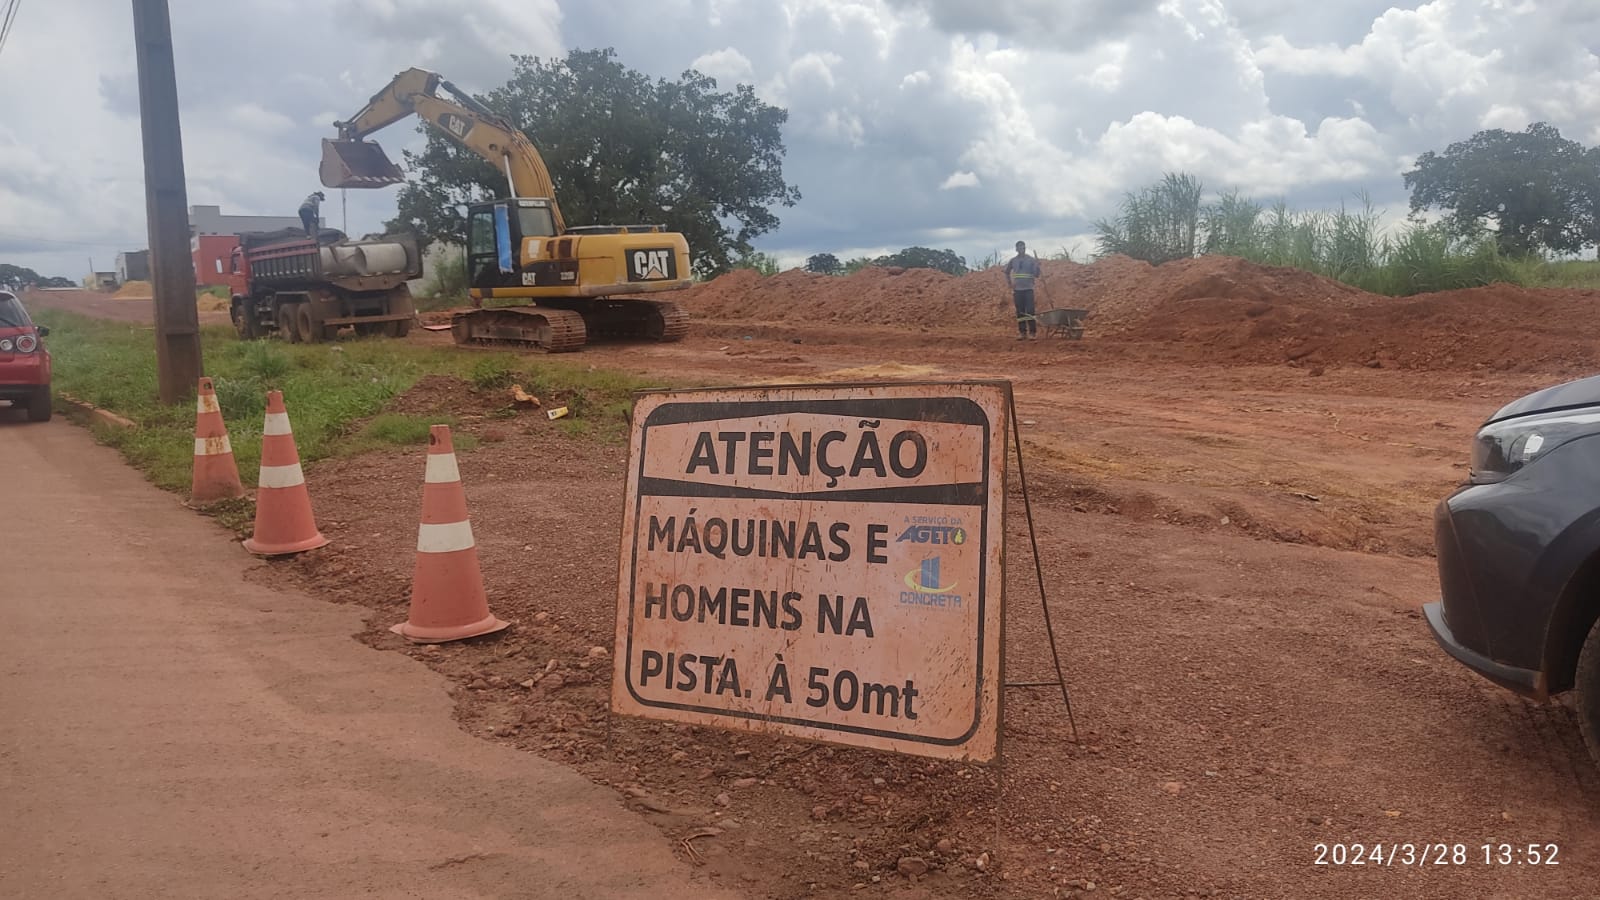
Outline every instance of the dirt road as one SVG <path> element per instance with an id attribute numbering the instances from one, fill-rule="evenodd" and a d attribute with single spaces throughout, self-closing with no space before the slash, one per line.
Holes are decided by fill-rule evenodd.
<path id="1" fill-rule="evenodd" d="M 707 897 L 717 889 L 694 882 L 650 827 L 622 808 L 615 795 L 557 764 L 471 738 L 452 722 L 446 682 L 402 656 L 371 651 L 348 637 L 363 629 L 361 611 L 249 583 L 247 558 L 225 535 L 146 483 L 82 431 L 64 423 L 28 426 L 0 408 L 0 472 L 5 473 L 6 511 L 0 515 L 0 630 L 7 643 L 0 665 L 0 786 L 6 821 L 0 847 L 0 896 L 70 898 L 416 897 Z"/>
<path id="2" fill-rule="evenodd" d="M 34 290 L 27 295 L 26 304 L 30 310 L 54 309 L 116 321 L 151 325 L 154 321 L 154 301 L 149 299 L 118 299 L 105 292 L 81 290 Z M 202 309 L 197 313 L 200 325 L 215 325 L 228 324 L 230 320 L 227 310 Z"/>
<path id="3" fill-rule="evenodd" d="M 607 668 L 587 655 L 612 637 L 624 448 L 568 436 L 560 426 L 456 380 L 427 379 L 394 408 L 455 416 L 482 444 L 460 459 L 493 610 L 514 623 L 499 639 L 423 652 L 382 629 L 403 613 L 421 467 L 415 452 L 384 452 L 314 464 L 307 474 L 331 548 L 251 572 L 262 584 L 296 577 L 309 594 L 381 610 L 361 636 L 371 645 L 420 658 L 456 682 L 456 716 L 468 734 L 574 765 L 659 826 L 663 842 L 719 880 L 764 896 L 1019 897 L 1591 897 L 1600 875 L 1600 784 L 1566 706 L 1526 704 L 1467 672 L 1433 645 L 1418 609 L 1436 595 L 1429 508 L 1461 479 L 1471 431 L 1503 401 L 1563 377 L 1567 370 L 1401 369 L 1355 363 L 1308 366 L 1217 363 L 1188 345 L 1010 340 L 1002 329 L 699 320 L 689 341 L 672 346 L 595 346 L 563 362 L 634 371 L 675 386 L 885 377 L 1003 376 L 1015 379 L 1045 566 L 1082 736 L 1074 742 L 1057 695 L 1025 689 L 1007 695 L 1004 766 L 989 770 L 609 717 Z M 1007 670 L 1018 678 L 1044 677 L 1050 667 L 1020 520 L 1009 531 Z M 1500 865 L 1499 845 L 1557 847 L 1557 865 Z M 1323 865 L 1356 844 L 1385 847 L 1384 865 Z M 911 855 L 930 868 L 912 884 L 897 863 Z"/>
<path id="4" fill-rule="evenodd" d="M 707 335 L 673 346 L 594 346 L 582 360 L 687 385 L 875 377 L 1003 375 L 1016 379 L 1048 583 L 1055 601 L 1083 740 L 1074 744 L 1057 696 L 1026 690 L 1008 696 L 1003 773 L 737 736 L 608 719 L 605 672 L 577 672 L 558 690 L 520 690 L 531 660 L 580 660 L 586 646 L 607 643 L 612 623 L 622 450 L 567 440 L 540 417 L 490 417 L 469 428 L 502 433 L 461 462 L 497 613 L 520 623 L 504 640 L 522 653 L 462 647 L 434 663 L 465 684 L 461 717 L 477 733 L 578 764 L 595 779 L 670 797 L 690 818 L 661 823 L 671 837 L 731 817 L 759 839 L 698 841 L 715 872 L 757 875 L 771 897 L 908 887 L 896 860 L 912 852 L 935 866 L 914 888 L 937 896 L 1300 897 L 1583 897 L 1600 876 L 1600 786 L 1567 707 L 1525 704 L 1464 670 L 1435 647 L 1418 612 L 1437 593 L 1428 513 L 1459 479 L 1471 432 L 1489 410 L 1553 376 L 1333 368 L 1319 376 L 1287 367 L 1223 367 L 1129 359 L 1125 351 L 973 334 L 957 341 L 834 328 L 745 340 L 738 326 L 709 324 Z M 300 567 L 315 590 L 398 609 L 403 577 L 362 563 L 402 544 L 413 498 L 373 486 L 415 481 L 415 459 L 395 454 L 324 463 L 309 475 L 345 539 Z M 1020 521 L 1013 526 L 1007 669 L 1029 679 L 1050 670 Z M 432 383 L 405 402 L 407 410 L 484 411 L 495 403 L 461 384 Z M 1413 846 L 1411 864 L 1317 866 L 1318 846 Z M 1485 864 L 1484 844 L 1557 844 L 1559 866 Z M 1447 846 L 1445 865 L 1415 865 L 1422 844 Z"/>

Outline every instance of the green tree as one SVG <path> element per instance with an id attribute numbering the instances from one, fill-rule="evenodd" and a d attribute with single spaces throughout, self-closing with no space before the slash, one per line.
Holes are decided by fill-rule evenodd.
<path id="1" fill-rule="evenodd" d="M 1100 256 L 1120 254 L 1157 264 L 1195 257 L 1201 224 L 1203 186 L 1195 176 L 1185 173 L 1166 173 L 1161 181 L 1125 196 L 1117 218 L 1096 220 L 1092 225 L 1097 233 L 1097 246 Z"/>
<path id="2" fill-rule="evenodd" d="M 873 259 L 866 257 L 856 257 L 844 262 L 844 274 L 848 275 L 852 275 L 866 268 L 877 264 Z"/>
<path id="3" fill-rule="evenodd" d="M 727 271 L 739 257 L 753 252 L 752 239 L 775 229 L 780 222 L 770 207 L 795 205 L 800 192 L 784 181 L 782 128 L 788 112 L 760 101 L 748 84 L 720 92 L 715 80 L 690 70 L 675 80 L 653 80 L 618 63 L 613 50 L 573 50 L 562 60 L 515 56 L 513 78 L 479 99 L 525 132 L 545 159 L 568 225 L 659 223 L 686 236 L 696 271 L 705 277 Z M 504 174 L 426 124 L 427 145 L 423 151 L 404 153 L 413 180 L 401 189 L 392 229 L 413 230 L 430 240 L 465 241 L 465 222 L 459 206 L 508 193 Z"/>
<path id="4" fill-rule="evenodd" d="M 906 268 L 931 268 L 953 275 L 965 275 L 969 270 L 964 258 L 947 249 L 937 250 L 918 246 L 903 249 L 894 254 L 877 258 L 871 264 L 879 266 L 896 266 Z"/>
<path id="5" fill-rule="evenodd" d="M 838 275 L 843 273 L 845 268 L 843 263 L 832 253 L 819 253 L 808 258 L 805 265 L 806 271 L 818 274 L 829 275 Z"/>
<path id="6" fill-rule="evenodd" d="M 1557 128 L 1537 122 L 1520 134 L 1497 129 L 1482 130 L 1466 140 L 1449 145 L 1442 154 L 1429 151 L 1419 156 L 1414 169 L 1403 174 L 1405 186 L 1411 191 L 1410 206 L 1413 217 L 1432 208 L 1445 211 L 1448 228 L 1455 237 L 1470 237 L 1481 233 L 1487 222 L 1493 222 L 1500 249 L 1512 254 L 1531 254 L 1544 250 L 1569 253 L 1600 243 L 1600 148 L 1592 149 L 1562 137 Z"/>
<path id="7" fill-rule="evenodd" d="M 25 285 L 31 283 L 38 283 L 41 279 L 37 272 L 30 268 L 22 267 L 11 264 L 0 264 L 0 286 L 13 292 L 19 290 Z"/>
<path id="8" fill-rule="evenodd" d="M 756 271 L 764 276 L 776 275 L 780 269 L 777 258 L 769 254 L 759 251 L 751 251 L 741 255 L 732 261 L 731 269 L 748 269 Z"/>

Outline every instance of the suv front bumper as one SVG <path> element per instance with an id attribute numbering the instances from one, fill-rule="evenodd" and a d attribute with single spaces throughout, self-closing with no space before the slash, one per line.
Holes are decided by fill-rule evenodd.
<path id="1" fill-rule="evenodd" d="M 1528 697 L 1543 700 L 1548 696 L 1548 689 L 1542 672 L 1505 665 L 1464 646 L 1457 641 L 1446 622 L 1442 602 L 1436 601 L 1424 605 L 1423 610 L 1426 621 L 1437 642 L 1450 655 L 1458 661 L 1496 684 Z"/>

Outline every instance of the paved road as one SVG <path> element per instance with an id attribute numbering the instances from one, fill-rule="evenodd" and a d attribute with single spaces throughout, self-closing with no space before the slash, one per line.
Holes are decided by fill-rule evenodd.
<path id="1" fill-rule="evenodd" d="M 251 560 L 219 530 L 150 486 L 82 431 L 66 424 L 27 425 L 0 408 L 0 796 L 0 897 L 102 898 L 395 897 L 458 898 L 717 897 L 672 856 L 659 833 L 620 806 L 614 794 L 553 763 L 469 737 L 453 723 L 444 680 L 403 655 L 374 651 L 350 638 L 361 629 L 360 611 L 246 583 Z"/>

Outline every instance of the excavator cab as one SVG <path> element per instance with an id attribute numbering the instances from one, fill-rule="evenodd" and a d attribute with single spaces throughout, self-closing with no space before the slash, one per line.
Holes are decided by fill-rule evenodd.
<path id="1" fill-rule="evenodd" d="M 384 150 L 375 142 L 360 140 L 340 140 L 322 139 L 323 155 L 319 173 L 322 184 L 330 188 L 379 188 L 404 182 L 405 178 L 401 169 L 388 158 Z"/>
<path id="2" fill-rule="evenodd" d="M 491 292 L 496 288 L 575 285 L 578 277 L 578 260 L 570 258 L 562 261 L 566 265 L 536 263 L 526 267 L 520 256 L 524 238 L 555 237 L 557 232 L 549 199 L 517 198 L 472 205 L 468 211 L 468 275 L 471 288 Z"/>

